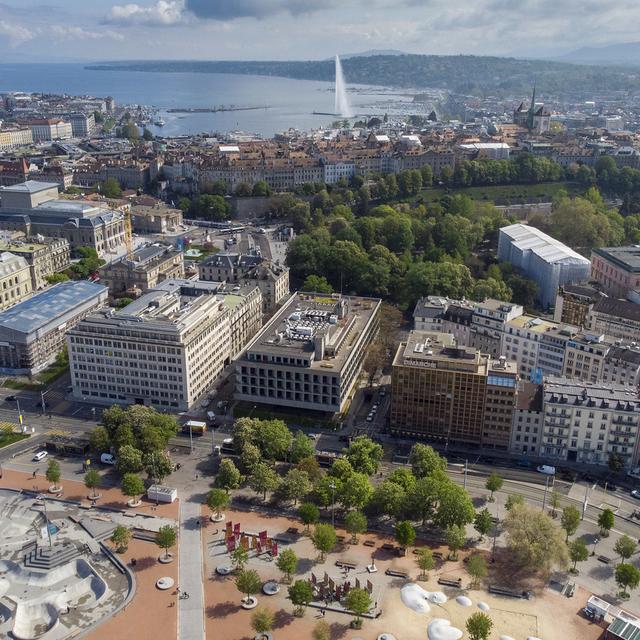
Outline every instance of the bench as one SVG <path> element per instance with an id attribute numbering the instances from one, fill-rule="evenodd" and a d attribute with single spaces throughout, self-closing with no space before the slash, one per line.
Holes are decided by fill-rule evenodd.
<path id="1" fill-rule="evenodd" d="M 289 527 L 286 532 L 289 534 L 296 535 L 297 535 L 299 531 L 298 528 L 294 527 Z"/>
<path id="2" fill-rule="evenodd" d="M 385 574 L 392 577 L 397 577 L 401 578 L 408 579 L 409 577 L 408 573 L 398 570 L 390 569 L 386 569 Z"/>
<path id="3" fill-rule="evenodd" d="M 363 542 L 363 545 L 367 547 L 374 547 L 375 545 L 375 541 L 371 540 L 367 540 Z"/>
<path id="4" fill-rule="evenodd" d="M 441 552 L 436 551 L 432 553 L 433 558 L 438 560 L 442 560 L 443 558 L 443 553 Z"/>
<path id="5" fill-rule="evenodd" d="M 462 580 L 460 578 L 455 580 L 453 579 L 448 579 L 440 577 L 437 581 L 439 585 L 447 586 L 455 588 L 461 588 L 462 584 Z"/>
<path id="6" fill-rule="evenodd" d="M 611 559 L 605 556 L 601 555 L 600 554 L 597 558 L 597 560 L 605 564 L 609 564 L 611 563 Z"/>
<path id="7" fill-rule="evenodd" d="M 488 591 L 493 594 L 516 598 L 525 599 L 529 599 L 531 596 L 531 592 L 523 590 L 511 589 L 506 587 L 502 587 L 494 585 L 489 585 Z"/>
<path id="8" fill-rule="evenodd" d="M 346 568 L 352 569 L 356 569 L 357 568 L 357 564 L 353 562 L 337 560 L 335 563 L 336 566 Z"/>
<path id="9" fill-rule="evenodd" d="M 381 547 L 382 550 L 391 551 L 395 551 L 395 545 L 388 543 L 384 543 Z"/>
<path id="10" fill-rule="evenodd" d="M 336 537 L 337 542 L 339 543 L 343 543 L 345 541 L 346 537 L 342 535 L 340 535 Z"/>

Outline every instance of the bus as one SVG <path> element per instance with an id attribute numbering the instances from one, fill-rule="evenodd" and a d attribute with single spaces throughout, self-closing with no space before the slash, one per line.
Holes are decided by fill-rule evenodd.
<path id="1" fill-rule="evenodd" d="M 190 420 L 183 424 L 182 430 L 183 434 L 191 435 L 196 436 L 202 436 L 206 432 L 207 428 L 206 422 L 194 420 Z"/>

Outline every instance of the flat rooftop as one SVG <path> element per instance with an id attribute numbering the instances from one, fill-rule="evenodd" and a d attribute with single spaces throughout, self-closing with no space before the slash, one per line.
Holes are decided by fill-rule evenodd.
<path id="1" fill-rule="evenodd" d="M 559 327 L 558 323 L 551 320 L 547 320 L 542 318 L 527 315 L 523 315 L 512 319 L 507 324 L 516 328 L 525 329 L 532 332 L 539 333 L 544 333 Z"/>
<path id="2" fill-rule="evenodd" d="M 8 329 L 25 334 L 35 331 L 50 322 L 72 310 L 93 297 L 107 291 L 106 287 L 100 284 L 86 280 L 64 282 L 53 286 L 30 298 L 0 313 L 0 328 Z"/>
<path id="3" fill-rule="evenodd" d="M 506 235 L 515 246 L 519 248 L 522 252 L 529 250 L 537 255 L 547 263 L 554 263 L 568 260 L 576 263 L 588 265 L 589 260 L 561 242 L 534 227 L 519 223 L 500 228 L 500 233 Z"/>
<path id="4" fill-rule="evenodd" d="M 595 248 L 591 251 L 626 271 L 637 273 L 640 272 L 640 246 L 636 245 L 631 246 L 619 247 Z"/>
<path id="5" fill-rule="evenodd" d="M 348 296 L 299 293 L 294 293 L 273 318 L 252 341 L 247 349 L 247 353 L 296 358 L 304 357 L 307 366 L 339 369 L 349 356 L 354 345 L 361 336 L 376 313 L 381 303 L 380 299 Z M 324 359 L 316 358 L 316 345 L 319 340 L 324 341 Z"/>
<path id="6" fill-rule="evenodd" d="M 36 193 L 54 188 L 58 189 L 59 187 L 58 183 L 43 182 L 31 180 L 26 181 L 18 184 L 0 187 L 0 192 L 27 193 Z"/>
<path id="7" fill-rule="evenodd" d="M 582 400 L 586 402 L 590 400 L 597 401 L 599 407 L 608 408 L 602 402 L 608 403 L 612 401 L 621 402 L 629 409 L 640 411 L 640 403 L 636 387 L 616 384 L 584 382 L 574 379 L 550 376 L 545 378 L 544 385 L 544 392 L 547 401 L 562 403 L 562 398 L 571 399 L 572 404 L 577 399 L 579 405 Z M 609 408 L 615 409 L 621 407 L 609 404 Z"/>

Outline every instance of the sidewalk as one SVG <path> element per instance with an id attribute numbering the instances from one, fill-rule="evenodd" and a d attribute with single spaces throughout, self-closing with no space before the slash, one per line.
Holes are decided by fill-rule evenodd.
<path id="1" fill-rule="evenodd" d="M 180 533 L 179 556 L 179 590 L 189 594 L 189 599 L 179 599 L 178 626 L 178 640 L 204 640 L 204 619 L 203 570 L 201 536 L 201 530 L 198 522 L 202 519 L 200 503 L 190 501 L 189 496 L 183 496 L 180 502 Z"/>

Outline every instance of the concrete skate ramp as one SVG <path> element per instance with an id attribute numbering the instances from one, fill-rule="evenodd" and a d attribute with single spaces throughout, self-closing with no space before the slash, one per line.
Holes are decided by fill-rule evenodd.
<path id="1" fill-rule="evenodd" d="M 48 601 L 41 602 L 19 603 L 16 609 L 12 631 L 13 636 L 18 640 L 35 640 L 54 628 L 58 622 L 58 609 L 52 602 Z"/>

